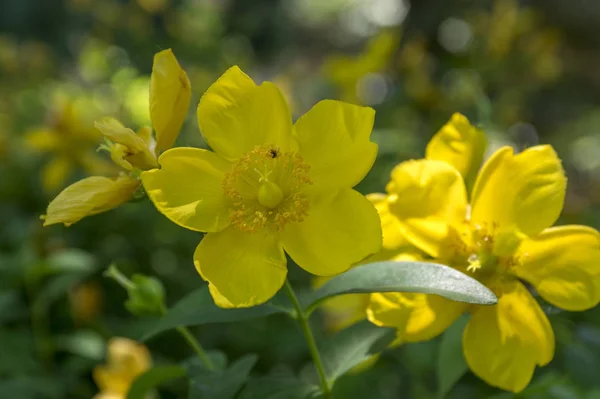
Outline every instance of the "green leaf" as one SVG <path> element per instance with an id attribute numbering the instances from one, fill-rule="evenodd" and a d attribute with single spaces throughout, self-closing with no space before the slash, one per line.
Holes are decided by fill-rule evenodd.
<path id="1" fill-rule="evenodd" d="M 427 262 L 415 262 L 382 261 L 359 266 L 331 279 L 310 296 L 306 308 L 308 313 L 312 312 L 321 302 L 330 297 L 353 293 L 393 292 L 414 292 L 439 295 L 452 300 L 477 304 L 497 304 L 497 298 L 489 289 L 474 279 L 448 266 Z"/>
<path id="2" fill-rule="evenodd" d="M 207 371 L 192 375 L 190 375 L 190 382 L 189 399 L 233 399 L 237 393 L 247 381 L 250 372 L 259 358 L 255 355 L 246 355 L 234 363 L 229 367 L 220 371 Z"/>
<path id="3" fill-rule="evenodd" d="M 463 316 L 445 331 L 441 339 L 437 363 L 438 398 L 444 398 L 452 388 L 464 374 L 468 371 L 468 367 L 464 358 L 462 347 L 462 337 L 463 331 L 468 321 L 468 317 Z"/>
<path id="4" fill-rule="evenodd" d="M 319 391 L 319 387 L 315 385 L 310 385 L 306 382 L 292 376 L 267 376 L 250 380 L 237 399 L 304 399 L 309 395 L 315 394 Z"/>
<path id="5" fill-rule="evenodd" d="M 167 330 L 175 328 L 179 326 L 189 326 L 216 323 L 233 322 L 263 317 L 271 314 L 289 312 L 286 308 L 279 304 L 279 298 L 277 297 L 265 304 L 245 309 L 225 309 L 216 307 L 206 285 L 188 295 L 168 310 L 167 314 L 163 317 L 148 331 L 142 336 L 141 340 L 145 341 L 158 334 Z"/>
<path id="6" fill-rule="evenodd" d="M 137 377 L 130 388 L 127 395 L 127 399 L 145 399 L 148 392 L 162 383 L 168 380 L 182 377 L 186 375 L 186 370 L 184 367 L 176 365 L 164 365 L 162 366 L 156 366 Z"/>
<path id="7" fill-rule="evenodd" d="M 193 376 L 216 371 L 222 371 L 226 369 L 227 365 L 227 357 L 225 353 L 220 351 L 215 350 L 207 351 L 207 357 L 211 360 L 214 370 L 209 370 L 206 366 L 203 360 L 196 355 L 192 356 L 184 362 L 184 367 L 186 367 L 188 376 Z"/>
<path id="8" fill-rule="evenodd" d="M 362 321 L 345 329 L 324 341 L 318 344 L 319 345 L 325 372 L 329 380 L 333 382 L 338 378 L 354 367 L 371 358 L 373 355 L 382 351 L 395 339 L 395 329 L 385 328 L 378 327 L 367 321 Z M 313 380 L 316 381 L 316 370 L 312 375 L 314 376 Z"/>

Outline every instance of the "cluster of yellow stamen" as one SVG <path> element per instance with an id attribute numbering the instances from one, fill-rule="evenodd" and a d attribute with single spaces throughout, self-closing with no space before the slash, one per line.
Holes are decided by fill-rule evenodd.
<path id="1" fill-rule="evenodd" d="M 515 256 L 509 253 L 498 253 L 496 247 L 499 233 L 497 224 L 492 223 L 490 226 L 486 225 L 475 225 L 461 237 L 456 236 L 456 239 L 451 241 L 448 249 L 446 262 L 466 271 L 474 274 L 476 278 L 485 280 L 493 276 L 497 277 L 505 275 L 520 261 Z"/>
<path id="2" fill-rule="evenodd" d="M 256 147 L 236 161 L 233 165 L 231 171 L 226 174 L 223 183 L 224 194 L 232 200 L 232 207 L 231 220 L 232 224 L 242 231 L 253 232 L 266 228 L 281 231 L 290 223 L 301 222 L 308 214 L 309 202 L 303 191 L 306 186 L 312 184 L 309 175 L 310 166 L 305 162 L 299 154 L 292 152 L 281 152 L 278 147 L 270 145 L 261 145 Z"/>

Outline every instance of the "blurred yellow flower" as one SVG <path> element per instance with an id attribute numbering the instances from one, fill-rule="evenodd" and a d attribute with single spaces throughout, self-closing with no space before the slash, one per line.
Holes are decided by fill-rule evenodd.
<path id="1" fill-rule="evenodd" d="M 97 366 L 93 372 L 93 378 L 100 391 L 92 399 L 125 399 L 133 381 L 141 374 L 150 369 L 152 361 L 150 353 L 145 346 L 129 339 L 120 337 L 116 337 L 109 340 L 108 347 L 107 361 L 105 365 Z"/>
<path id="2" fill-rule="evenodd" d="M 400 33 L 384 30 L 369 40 L 364 51 L 356 56 L 334 55 L 328 58 L 323 67 L 325 75 L 338 87 L 341 92 L 340 97 L 345 101 L 360 104 L 364 102 L 359 96 L 357 89 L 361 80 L 367 75 L 381 72 L 390 67 L 394 53 L 400 41 Z"/>
<path id="3" fill-rule="evenodd" d="M 141 171 L 154 169 L 158 167 L 157 157 L 160 153 L 173 145 L 185 118 L 189 104 L 191 89 L 187 76 L 181 67 L 170 49 L 155 54 L 150 86 L 150 113 L 152 122 L 156 132 L 156 142 L 152 134 L 152 129 L 148 127 L 142 128 L 136 133 L 113 118 L 105 118 L 96 122 L 95 126 L 104 136 L 106 142 L 99 147 L 109 152 L 112 160 L 125 170 L 117 178 L 94 176 L 83 179 L 64 189 L 48 206 L 46 215 L 43 216 L 45 226 L 58 223 L 68 226 L 86 217 L 112 209 L 132 199 L 140 184 L 139 175 Z"/>
<path id="4" fill-rule="evenodd" d="M 265 302 L 281 288 L 287 276 L 285 250 L 297 264 L 314 275 L 334 275 L 347 270 L 351 265 L 378 251 L 381 244 L 381 230 L 376 211 L 371 203 L 352 188 L 363 179 L 375 160 L 378 146 L 370 141 L 374 115 L 373 109 L 329 100 L 319 102 L 293 125 L 288 107 L 277 87 L 270 82 L 257 85 L 237 67 L 232 67 L 209 88 L 200 101 L 197 112 L 199 125 L 204 137 L 215 152 L 193 148 L 178 148 L 167 151 L 159 159 L 160 168 L 141 173 L 144 187 L 158 210 L 174 222 L 185 228 L 208 233 L 195 250 L 194 262 L 199 274 L 207 281 L 214 300 L 220 307 L 249 307 Z"/>
<path id="5" fill-rule="evenodd" d="M 559 158 L 550 146 L 535 146 L 515 156 L 511 147 L 502 147 L 485 164 L 477 176 L 469 205 L 466 186 L 459 171 L 448 163 L 434 160 L 407 161 L 397 166 L 388 185 L 388 206 L 398 228 L 410 242 L 440 263 L 447 264 L 474 277 L 487 286 L 497 295 L 499 302 L 493 306 L 467 305 L 435 296 L 395 294 L 373 295 L 368 311 L 369 319 L 378 325 L 398 327 L 407 341 L 417 341 L 432 338 L 443 331 L 466 311 L 472 315 L 463 335 L 463 348 L 468 365 L 475 374 L 493 386 L 516 392 L 523 390 L 531 379 L 536 365 L 544 366 L 553 358 L 555 341 L 550 323 L 538 304 L 522 281 L 530 283 L 547 302 L 567 310 L 584 310 L 595 306 L 600 300 L 600 234 L 594 229 L 583 226 L 551 227 L 561 213 L 566 189 L 566 179 Z"/>
<path id="6" fill-rule="evenodd" d="M 97 144 L 101 136 L 93 127 L 89 112 L 84 106 L 73 99 L 58 94 L 53 100 L 55 108 L 51 116 L 51 121 L 48 126 L 37 128 L 25 133 L 24 138 L 25 148 L 40 153 L 52 153 L 50 161 L 44 167 L 42 171 L 42 185 L 45 191 L 53 193 L 63 185 L 76 168 L 83 168 L 88 174 L 105 173 L 111 171 L 111 165 L 96 155 L 93 149 Z"/>

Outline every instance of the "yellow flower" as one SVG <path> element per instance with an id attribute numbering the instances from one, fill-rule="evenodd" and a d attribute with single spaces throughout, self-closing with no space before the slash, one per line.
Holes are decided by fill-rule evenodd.
<path id="1" fill-rule="evenodd" d="M 272 297 L 284 283 L 287 273 L 285 252 L 304 269 L 315 275 L 334 275 L 346 270 L 354 263 L 379 250 L 381 243 L 381 230 L 374 206 L 353 188 L 369 171 L 376 157 L 377 145 L 369 141 L 374 117 L 373 109 L 327 100 L 320 102 L 293 125 L 287 105 L 277 87 L 268 81 L 258 86 L 237 67 L 232 67 L 209 88 L 200 101 L 197 112 L 200 129 L 214 152 L 193 148 L 178 148 L 167 151 L 159 158 L 161 168 L 141 173 L 144 187 L 158 210 L 174 222 L 186 228 L 207 233 L 195 251 L 194 262 L 199 274 L 207 281 L 215 302 L 222 307 L 247 307 L 263 303 Z"/>
<path id="2" fill-rule="evenodd" d="M 433 137 L 428 144 L 426 151 L 426 159 L 444 161 L 452 165 L 464 176 L 474 180 L 477 171 L 481 165 L 485 148 L 485 136 L 482 131 L 472 126 L 466 117 L 456 112 L 450 119 Z M 382 250 L 378 253 L 357 265 L 384 260 L 409 261 L 424 260 L 424 254 L 412 245 L 404 235 L 394 215 L 390 213 L 388 195 L 377 193 L 366 196 L 374 204 L 379 214 L 382 226 L 383 236 Z M 372 296 L 374 301 L 384 298 L 388 295 L 393 297 L 397 294 L 348 294 L 327 300 L 322 307 L 324 313 L 326 324 L 331 331 L 337 331 L 366 318 L 366 311 Z M 403 294 L 403 298 L 413 298 L 412 301 L 425 300 L 425 296 L 421 294 Z M 319 286 L 326 282 L 328 278 L 317 278 L 314 285 Z M 412 341 L 413 337 L 409 334 L 408 339 Z M 399 336 L 399 341 L 405 338 Z"/>
<path id="3" fill-rule="evenodd" d="M 25 148 L 38 153 L 51 153 L 51 159 L 43 168 L 41 174 L 42 183 L 44 190 L 50 193 L 54 193 L 61 187 L 76 168 L 82 168 L 88 173 L 103 173 L 111 170 L 111 165 L 96 155 L 93 149 L 97 144 L 101 136 L 93 127 L 88 108 L 81 102 L 63 96 L 58 93 L 53 99 L 54 109 L 51 116 L 51 120 L 47 126 L 37 128 L 25 133 L 23 140 Z"/>
<path id="4" fill-rule="evenodd" d="M 111 339 L 108 344 L 108 348 L 107 361 L 105 365 L 97 366 L 93 372 L 93 378 L 100 391 L 93 399 L 125 399 L 133 381 L 141 374 L 150 369 L 151 365 L 151 356 L 148 350 L 145 346 L 126 338 L 117 337 Z"/>
<path id="5" fill-rule="evenodd" d="M 397 166 L 388 185 L 388 207 L 399 229 L 409 241 L 440 263 L 444 263 L 472 276 L 493 290 L 499 301 L 495 306 L 468 305 L 433 296 L 409 296 L 401 294 L 384 294 L 372 297 L 368 312 L 370 320 L 378 325 L 399 327 L 406 341 L 418 341 L 437 336 L 463 313 L 468 311 L 472 316 L 463 334 L 463 349 L 468 365 L 475 374 L 493 386 L 516 392 L 523 390 L 531 379 L 536 365 L 544 366 L 553 358 L 555 341 L 550 323 L 538 304 L 522 281 L 529 282 L 548 303 L 567 310 L 584 310 L 595 306 L 600 300 L 600 234 L 594 229 L 583 226 L 551 227 L 558 218 L 564 202 L 566 180 L 560 160 L 550 145 L 535 146 L 515 156 L 511 147 L 502 147 L 484 165 L 477 177 L 469 205 L 465 184 L 459 172 L 448 163 L 432 160 L 407 161 Z"/>
<path id="6" fill-rule="evenodd" d="M 136 133 L 113 118 L 105 118 L 95 123 L 96 128 L 104 135 L 106 143 L 101 145 L 100 149 L 108 151 L 114 163 L 125 169 L 117 178 L 94 176 L 83 179 L 65 188 L 48 206 L 46 215 L 42 217 L 45 221 L 44 226 L 59 223 L 69 226 L 85 217 L 100 213 L 114 208 L 132 199 L 141 184 L 139 178 L 140 171 L 150 170 L 158 167 L 157 157 L 160 152 L 171 147 L 174 143 L 187 113 L 191 91 L 188 77 L 181 68 L 171 50 L 165 50 L 155 54 L 150 86 L 150 114 L 156 133 L 156 142 L 152 134 L 152 129 L 148 127 L 142 128 Z"/>

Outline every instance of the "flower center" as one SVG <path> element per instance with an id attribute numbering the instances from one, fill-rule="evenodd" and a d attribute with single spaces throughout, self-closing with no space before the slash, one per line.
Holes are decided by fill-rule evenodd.
<path id="1" fill-rule="evenodd" d="M 494 242 L 494 238 L 491 232 L 484 227 L 476 226 L 472 232 L 472 236 L 473 242 L 469 249 L 470 249 L 470 254 L 467 260 L 468 264 L 467 271 L 475 272 L 483 268 L 487 269 L 489 271 L 497 266 L 498 258 L 493 254 Z"/>
<path id="2" fill-rule="evenodd" d="M 459 270 L 472 273 L 475 278 L 485 283 L 495 279 L 507 277 L 511 270 L 519 261 L 513 254 L 516 248 L 512 236 L 504 231 L 498 231 L 495 225 L 491 224 L 490 226 L 483 226 L 479 225 L 471 227 L 470 231 L 460 238 L 457 236 L 450 244 L 443 261 Z"/>
<path id="3" fill-rule="evenodd" d="M 309 208 L 309 202 L 304 192 L 306 186 L 312 184 L 308 175 L 310 166 L 304 162 L 301 156 L 293 152 L 282 152 L 274 145 L 262 145 L 256 147 L 236 161 L 223 180 L 223 189 L 226 196 L 232 200 L 232 211 L 230 216 L 232 224 L 242 231 L 253 232 L 266 228 L 282 231 L 287 224 L 301 221 L 307 216 Z"/>

